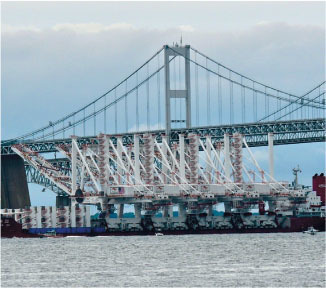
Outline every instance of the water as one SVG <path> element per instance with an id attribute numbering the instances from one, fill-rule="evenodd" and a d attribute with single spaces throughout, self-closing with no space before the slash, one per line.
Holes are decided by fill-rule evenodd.
<path id="1" fill-rule="evenodd" d="M 3 287 L 110 287 L 114 286 L 161 287 L 199 286 L 204 287 L 325 287 L 325 233 L 318 233 L 314 236 L 297 233 L 270 234 L 193 235 L 156 237 L 152 236 L 116 237 L 81 237 L 49 239 L 1 239 L 1 283 Z"/>

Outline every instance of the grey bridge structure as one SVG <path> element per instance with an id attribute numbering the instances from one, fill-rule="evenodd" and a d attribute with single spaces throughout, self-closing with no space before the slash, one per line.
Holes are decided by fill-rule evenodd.
<path id="1" fill-rule="evenodd" d="M 67 174 L 70 174 L 70 161 L 56 156 L 56 145 L 71 143 L 70 135 L 76 135 L 79 146 L 96 144 L 98 140 L 96 136 L 100 133 L 110 134 L 114 143 L 116 136 L 121 136 L 125 145 L 132 144 L 134 134 L 152 133 L 160 143 L 163 134 L 168 136 L 170 143 L 178 142 L 178 134 L 197 133 L 204 142 L 206 136 L 210 135 L 213 143 L 219 142 L 225 133 L 232 134 L 237 132 L 245 135 L 249 147 L 267 146 L 267 134 L 274 133 L 274 145 L 282 145 L 317 142 L 325 142 L 325 107 L 325 80 L 312 89 L 301 94 L 297 95 L 274 88 L 254 80 L 225 66 L 190 46 L 181 44 L 165 45 L 135 71 L 115 86 L 92 102 L 56 121 L 49 121 L 48 125 L 13 139 L 1 141 L 1 157 L 9 157 L 14 155 L 10 145 L 21 143 L 38 153 L 43 153 L 54 165 Z M 63 192 L 32 167 L 25 163 L 25 169 L 28 183 L 36 183 L 59 194 Z"/>

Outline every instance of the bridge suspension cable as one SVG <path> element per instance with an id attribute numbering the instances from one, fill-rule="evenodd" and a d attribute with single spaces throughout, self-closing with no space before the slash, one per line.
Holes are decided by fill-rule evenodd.
<path id="1" fill-rule="evenodd" d="M 102 112 L 106 109 L 116 104 L 134 91 L 137 91 L 138 88 L 143 85 L 151 79 L 164 68 L 164 65 L 163 65 L 160 67 L 143 80 L 137 84 L 138 85 L 134 87 L 128 90 L 128 91 L 105 106 L 82 118 L 78 120 L 71 124 L 71 126 L 66 126 L 63 128 L 60 127 L 58 130 L 53 130 L 53 131 L 38 137 L 33 140 L 38 140 L 45 139 L 48 137 L 54 136 L 60 133 L 64 130 L 68 130 L 72 128 L 72 126 L 77 126 L 82 123 L 90 119 L 91 119 Z M 174 57 L 169 60 L 170 63 L 172 61 L 176 58 Z"/>
<path id="2" fill-rule="evenodd" d="M 190 49 L 194 51 L 196 53 L 209 60 L 219 66 L 222 67 L 228 71 L 243 78 L 261 86 L 266 87 L 266 88 L 289 96 L 295 98 L 299 99 L 301 97 L 284 91 L 282 91 L 279 89 L 274 88 L 268 85 L 262 83 L 244 75 L 238 72 L 237 72 L 230 68 L 220 63 L 201 52 L 196 49 L 192 47 Z M 324 103 L 316 101 L 311 101 L 314 103 L 323 105 Z M 241 83 L 235 82 L 236 84 L 241 85 Z M 272 94 L 268 94 L 269 96 L 273 96 Z M 256 92 L 260 92 L 262 91 L 258 91 Z M 204 68 L 205 70 L 205 67 L 201 67 Z M 227 80 L 229 79 L 224 78 Z"/>
<path id="3" fill-rule="evenodd" d="M 33 137 L 39 133 L 43 133 L 43 131 L 50 129 L 54 129 L 54 126 L 56 126 L 63 122 L 68 120 L 70 119 L 81 112 L 85 115 L 85 110 L 93 105 L 97 102 L 104 98 L 107 95 L 114 91 L 119 87 L 143 68 L 163 51 L 164 48 L 162 48 L 159 50 L 136 70 L 130 74 L 111 89 L 95 99 L 93 101 L 74 112 L 73 112 L 58 120 L 54 122 L 50 121 L 49 125 L 46 126 L 33 131 L 18 137 L 2 142 L 4 144 L 8 142 L 11 142 L 15 140 L 23 140 L 29 137 Z M 83 129 L 85 135 L 85 125 L 85 121 L 84 123 Z M 96 121 L 94 117 L 94 126 L 96 126 Z M 60 129 L 60 133 L 63 130 L 68 130 L 66 129 Z M 86 122 L 89 118 L 85 117 Z M 78 121 L 78 124 L 83 123 L 80 121 Z M 38 137 L 39 140 L 43 137 Z M 72 128 L 73 127 L 68 127 L 68 129 Z M 52 136 L 52 133 L 49 134 Z M 96 116 L 96 114 L 93 115 Z"/>
<path id="4" fill-rule="evenodd" d="M 258 121 L 259 122 L 266 120 L 272 116 L 275 116 L 275 121 L 283 118 L 291 114 L 304 106 L 306 106 L 303 100 L 306 100 L 308 103 L 313 102 L 317 99 L 326 94 L 324 90 L 321 94 L 320 91 L 317 96 L 312 99 L 307 99 L 306 96 L 309 95 L 321 87 L 326 83 L 326 81 L 324 81 L 318 85 L 314 88 L 307 92 L 302 96 L 294 102 L 291 102 L 281 108 L 281 107 L 274 112 L 266 116 Z M 299 104 L 299 107 L 294 108 L 290 112 L 291 106 L 292 108 L 294 104 Z M 279 113 L 284 110 L 285 112 L 286 113 L 282 116 L 276 116 Z M 287 109 L 289 110 L 287 113 Z M 300 101 L 301 103 L 298 102 Z M 309 119 L 309 114 L 308 117 Z"/>
<path id="5" fill-rule="evenodd" d="M 176 54 L 188 60 L 190 63 L 195 65 L 196 117 L 196 122 L 197 126 L 199 116 L 198 109 L 200 103 L 197 99 L 198 82 L 197 78 L 198 72 L 198 67 L 207 72 L 206 73 L 207 94 L 209 97 L 211 79 L 208 75 L 211 74 L 218 77 L 218 91 L 217 104 L 219 112 L 219 121 L 218 125 L 224 124 L 220 121 L 225 118 L 222 112 L 226 111 L 219 102 L 222 100 L 221 93 L 221 80 L 229 82 L 229 124 L 239 123 L 240 118 L 243 122 L 246 117 L 246 103 L 243 103 L 242 108 L 243 109 L 235 107 L 240 101 L 238 99 L 234 102 L 234 97 L 240 97 L 244 100 L 247 90 L 252 92 L 252 105 L 247 106 L 252 112 L 253 117 L 252 121 L 257 122 L 259 118 L 262 118 L 262 112 L 265 110 L 264 116 L 270 113 L 271 108 L 274 114 L 281 109 L 284 103 L 289 104 L 298 104 L 299 99 L 301 102 L 301 106 L 310 107 L 314 109 L 326 110 L 326 106 L 324 101 L 319 101 L 318 97 L 312 100 L 306 97 L 298 96 L 270 87 L 234 71 L 219 63 L 213 60 L 213 63 L 217 64 L 217 72 L 208 63 L 208 59 L 212 59 L 192 48 L 191 48 L 195 55 L 194 60 L 183 55 L 177 51 L 174 47 L 169 47 Z M 211 99 L 207 97 L 206 103 L 207 107 L 207 125 L 210 125 L 210 106 Z M 197 54 L 205 57 L 202 64 L 198 59 Z M 220 71 L 220 68 L 224 69 L 229 75 L 226 75 Z M 236 121 L 234 120 L 235 114 L 237 117 L 241 114 L 243 115 Z M 298 109 L 295 109 L 297 114 L 295 119 L 299 119 Z M 289 113 L 290 119 L 292 119 L 292 113 Z M 265 106 L 265 109 L 257 109 Z M 274 102 L 269 101 L 274 98 Z M 265 97 L 257 97 L 260 95 Z M 275 94 L 271 92 L 276 92 Z"/>
<path id="6" fill-rule="evenodd" d="M 206 118 L 207 125 L 216 125 L 242 123 L 247 121 L 260 122 L 267 120 L 277 120 L 286 118 L 295 119 L 313 116 L 317 113 L 322 113 L 326 108 L 324 96 L 325 92 L 319 94 L 315 97 L 314 92 L 321 89 L 323 83 L 301 96 L 291 94 L 261 83 L 239 73 L 212 59 L 194 48 L 190 48 L 194 55 L 194 59 L 180 53 L 176 46 L 166 46 L 174 52 L 167 64 L 171 67 L 171 73 L 169 81 L 175 93 L 171 113 L 174 118 L 172 122 L 175 128 L 182 128 L 185 122 L 184 115 L 184 100 L 178 93 L 184 89 L 182 80 L 181 61 L 187 61 L 194 66 L 195 78 L 194 84 L 195 112 L 195 122 L 198 128 Z M 167 63 L 161 65 L 160 58 L 163 47 L 136 70 L 114 87 L 93 101 L 74 112 L 44 127 L 10 140 L 1 142 L 4 144 L 32 137 L 34 141 L 42 139 L 47 139 L 61 133 L 64 139 L 66 135 L 65 131 L 72 129 L 75 136 L 77 126 L 82 126 L 83 136 L 90 131 L 96 135 L 102 124 L 101 119 L 104 119 L 104 132 L 109 134 L 111 128 L 117 134 L 122 126 L 126 133 L 135 128 L 138 133 L 142 123 L 147 130 L 152 129 L 151 121 L 157 121 L 157 128 L 161 129 L 161 86 L 161 80 L 160 73 Z M 129 126 L 131 119 L 137 128 Z M 206 117 L 201 117 L 200 112 L 205 113 L 206 109 Z M 114 111 L 108 109 L 114 106 Z M 152 61 L 156 56 L 157 62 Z M 114 125 L 106 125 L 113 122 Z M 217 119 L 213 120 L 216 115 Z"/>

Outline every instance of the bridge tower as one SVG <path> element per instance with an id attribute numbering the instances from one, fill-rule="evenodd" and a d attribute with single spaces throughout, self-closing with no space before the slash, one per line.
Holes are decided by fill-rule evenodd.
<path id="1" fill-rule="evenodd" d="M 180 121 L 175 119 L 171 119 L 171 103 L 173 103 L 172 99 L 174 98 L 185 99 L 185 103 L 186 119 L 182 119 L 181 121 L 184 122 L 186 128 L 191 128 L 191 95 L 190 72 L 190 45 L 183 46 L 181 41 L 181 45 L 175 44 L 174 46 L 170 47 L 167 45 L 164 46 L 164 58 L 165 80 L 165 111 L 166 115 L 165 119 L 166 123 L 166 134 L 169 141 L 171 130 L 171 123 Z M 170 80 L 170 68 L 171 64 L 170 60 L 174 57 L 184 57 L 184 79 L 185 83 L 182 85 L 185 89 L 171 89 Z"/>

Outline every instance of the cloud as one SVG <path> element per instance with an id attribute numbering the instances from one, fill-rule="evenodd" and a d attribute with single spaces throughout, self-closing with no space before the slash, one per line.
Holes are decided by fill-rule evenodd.
<path id="1" fill-rule="evenodd" d="M 63 24 L 58 24 L 54 25 L 51 29 L 58 32 L 63 31 L 72 31 L 76 33 L 97 33 L 114 30 L 133 30 L 137 29 L 133 25 L 126 23 L 114 23 L 110 25 L 105 25 L 98 23 L 61 23 Z"/>
<path id="2" fill-rule="evenodd" d="M 3 25 L 2 28 L 2 33 L 9 33 L 26 32 L 32 32 L 37 33 L 42 31 L 41 29 L 36 27 L 32 25 L 28 26 L 17 26 L 7 25 Z"/>
<path id="3" fill-rule="evenodd" d="M 180 25 L 179 28 L 181 31 L 188 32 L 193 32 L 196 30 L 190 25 Z"/>
<path id="4" fill-rule="evenodd" d="M 14 137 L 45 125 L 83 106 L 108 90 L 137 68 L 165 44 L 169 44 L 179 40 L 181 31 L 184 43 L 189 44 L 216 60 L 252 78 L 280 89 L 298 94 L 303 93 L 325 78 L 325 62 L 324 58 L 325 44 L 325 31 L 324 27 L 292 25 L 270 22 L 247 29 L 228 32 L 209 32 L 196 29 L 186 24 L 167 29 L 137 28 L 129 23 L 113 23 L 109 25 L 98 23 L 59 23 L 50 28 L 42 29 L 32 26 L 3 26 L 2 38 L 2 138 Z M 204 113 L 206 108 L 200 103 L 200 111 Z M 165 114 L 162 110 L 162 121 Z M 152 112 L 153 119 L 157 116 Z"/>

